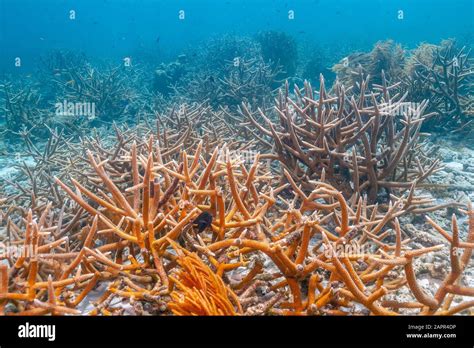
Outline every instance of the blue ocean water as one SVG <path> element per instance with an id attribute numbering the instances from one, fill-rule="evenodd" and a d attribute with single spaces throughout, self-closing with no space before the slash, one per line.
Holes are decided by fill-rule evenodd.
<path id="1" fill-rule="evenodd" d="M 0 0 L 0 71 L 15 72 L 14 57 L 22 57 L 23 72 L 31 68 L 36 57 L 52 49 L 64 49 L 84 52 L 88 56 L 120 60 L 125 56 L 139 55 L 140 49 L 156 50 L 165 59 L 179 53 L 182 49 L 212 36 L 223 34 L 250 35 L 263 30 L 282 31 L 292 35 L 298 40 L 328 44 L 354 44 L 362 50 L 370 48 L 377 40 L 391 39 L 411 48 L 422 42 L 438 43 L 442 39 L 454 37 L 458 39 L 473 39 L 473 0 L 264 0 Z M 184 20 L 179 18 L 180 11 L 184 11 Z M 70 11 L 74 11 L 75 19 L 70 18 Z M 289 11 L 293 11 L 293 18 L 289 19 Z M 401 19 L 399 10 L 404 12 Z"/>

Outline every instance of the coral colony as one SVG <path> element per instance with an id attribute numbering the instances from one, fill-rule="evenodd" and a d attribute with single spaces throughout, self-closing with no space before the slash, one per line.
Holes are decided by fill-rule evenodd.
<path id="1" fill-rule="evenodd" d="M 322 75 L 315 81 L 281 81 L 299 70 L 295 43 L 284 33 L 267 32 L 254 39 L 226 37 L 212 41 L 188 62 L 191 52 L 155 69 L 152 78 L 139 69 L 95 67 L 83 56 L 58 51 L 45 59 L 40 76 L 42 87 L 9 80 L 1 82 L 4 138 L 22 140 L 24 161 L 18 161 L 17 176 L 0 180 L 0 225 L 2 248 L 0 271 L 0 312 L 4 315 L 434 315 L 473 314 L 472 255 L 474 247 L 474 210 L 469 200 L 435 199 L 430 190 L 451 190 L 431 180 L 444 167 L 427 141 L 436 128 L 444 127 L 462 135 L 471 135 L 473 123 L 472 61 L 466 48 L 458 48 L 453 41 L 443 41 L 439 46 L 424 44 L 409 52 L 391 41 L 377 43 L 371 52 L 351 54 L 333 66 L 338 78 L 328 85 Z M 429 288 L 423 280 L 427 273 L 436 276 L 437 286 Z M 56 103 L 60 113 L 49 112 Z"/>

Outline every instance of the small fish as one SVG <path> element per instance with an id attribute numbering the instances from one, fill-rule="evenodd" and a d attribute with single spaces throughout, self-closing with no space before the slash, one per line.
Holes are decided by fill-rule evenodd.
<path id="1" fill-rule="evenodd" d="M 160 36 L 158 36 L 155 41 L 156 41 L 157 44 L 159 44 L 160 40 Z"/>
<path id="2" fill-rule="evenodd" d="M 199 233 L 203 232 L 207 227 L 211 226 L 213 218 L 211 214 L 207 212 L 202 212 L 193 222 L 193 226 L 194 224 L 197 228 Z"/>

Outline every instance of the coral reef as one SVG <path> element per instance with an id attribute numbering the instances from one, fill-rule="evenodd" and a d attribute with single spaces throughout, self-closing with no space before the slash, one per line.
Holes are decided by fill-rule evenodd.
<path id="1" fill-rule="evenodd" d="M 173 92 L 173 85 L 181 82 L 181 79 L 187 74 L 186 63 L 187 59 L 185 55 L 181 55 L 176 61 L 168 63 L 161 63 L 155 71 L 154 79 L 153 84 L 153 89 L 158 92 L 166 96 L 167 96 Z"/>
<path id="2" fill-rule="evenodd" d="M 297 45 L 295 39 L 284 32 L 270 31 L 265 31 L 257 34 L 257 40 L 260 45 L 262 56 L 265 61 L 270 61 L 279 66 L 281 66 L 283 70 L 279 78 L 292 76 L 295 74 L 298 62 L 298 54 Z"/>
<path id="3" fill-rule="evenodd" d="M 451 256 L 451 270 L 433 298 L 420 289 L 412 261 L 424 255 L 446 249 L 445 244 L 413 249 L 397 220 L 415 206 L 422 206 L 424 202 L 410 195 L 394 199 L 385 211 L 362 196 L 354 203 L 348 202 L 341 193 L 322 178 L 312 181 L 313 189 L 310 194 L 304 193 L 288 175 L 289 183 L 279 184 L 257 152 L 251 166 L 246 166 L 239 155 L 223 145 L 208 152 L 203 142 L 179 140 L 175 143 L 189 143 L 185 150 L 170 149 L 161 145 L 164 135 L 150 136 L 139 143 L 126 141 L 127 135 L 120 133 L 116 148 L 107 150 L 95 145 L 95 153 L 87 151 L 87 167 L 82 168 L 83 180 L 57 178 L 55 182 L 69 197 L 62 202 L 45 202 L 27 211 L 23 219 L 15 218 L 14 197 L 2 202 L 7 233 L 13 245 L 22 245 L 25 252 L 18 255 L 6 253 L 0 270 L 3 281 L 0 296 L 4 313 L 9 315 L 78 314 L 83 302 L 88 304 L 86 312 L 93 315 L 170 313 L 211 315 L 316 314 L 336 315 L 363 314 L 393 315 L 407 308 L 425 314 L 454 314 L 468 309 L 474 305 L 471 300 L 451 307 L 453 296 L 470 296 L 472 288 L 461 285 L 463 271 L 469 262 L 474 240 L 474 213 L 470 205 L 464 212 L 468 216 L 466 241 L 460 241 L 457 218 L 452 218 L 452 235 L 428 218 L 429 223 L 448 241 Z M 405 285 L 412 291 L 412 302 L 402 302 L 386 298 Z M 198 228 L 193 224 L 202 211 L 214 217 L 210 223 Z M 107 288 L 95 301 L 89 298 L 94 289 L 105 282 Z M 452 251 L 457 248 L 466 250 L 459 258 Z"/>
<path id="4" fill-rule="evenodd" d="M 431 143 L 423 129 L 453 129 L 465 134 L 472 129 L 472 73 L 469 52 L 447 41 L 438 46 L 425 44 L 410 52 L 391 41 L 378 42 L 370 53 L 356 53 L 334 67 L 338 79 L 329 90 L 321 74 L 316 90 L 309 81 L 291 89 L 288 81 L 276 92 L 281 76 L 298 78 L 298 52 L 294 38 L 279 32 L 264 32 L 253 39 L 228 36 L 209 41 L 207 47 L 166 62 L 147 62 L 154 72 L 149 75 L 139 66 L 124 67 L 94 66 L 82 55 L 58 51 L 43 59 L 42 84 L 4 82 L 0 87 L 2 132 L 22 139 L 21 152 L 7 176 L 0 173 L 0 259 L 0 313 L 6 315 L 432 315 L 472 314 L 474 291 L 472 281 L 474 237 L 473 181 L 469 159 L 450 158 L 444 169 L 438 155 L 448 156 Z M 96 106 L 96 116 L 52 114 L 52 105 L 64 99 L 69 102 L 91 102 Z M 322 70 L 321 56 L 306 60 L 308 69 Z M 11 156 L 7 144 L 0 158 Z M 428 275 L 438 282 L 425 285 Z"/>
<path id="5" fill-rule="evenodd" d="M 155 69 L 152 90 L 174 100 L 202 103 L 206 101 L 212 106 L 216 108 L 224 106 L 234 108 L 243 101 L 253 102 L 261 104 L 271 100 L 273 87 L 280 82 L 276 79 L 281 74 L 281 66 L 263 57 L 260 47 L 254 39 L 226 35 L 222 37 L 210 39 L 202 44 L 202 48 L 198 50 L 190 50 L 179 56 L 174 62 L 162 63 Z"/>
<path id="6" fill-rule="evenodd" d="M 194 63 L 188 67 L 188 73 L 181 79 L 173 80 L 174 95 L 178 98 L 186 98 L 192 101 L 200 102 L 207 101 L 214 107 L 226 106 L 233 109 L 243 101 L 254 102 L 263 104 L 272 99 L 272 91 L 276 84 L 280 84 L 278 80 L 282 67 L 265 57 L 255 41 L 249 38 L 240 38 L 232 36 L 224 36 L 219 38 L 214 38 L 205 43 L 205 47 L 197 53 L 193 52 L 188 53 Z"/>
<path id="7" fill-rule="evenodd" d="M 382 72 L 386 79 L 392 82 L 397 82 L 402 75 L 405 58 L 405 52 L 401 46 L 392 40 L 378 41 L 374 46 L 371 52 L 365 53 L 359 52 L 351 54 L 343 59 L 338 63 L 333 66 L 333 71 L 337 74 L 337 78 L 342 84 L 348 88 L 352 86 L 356 89 L 362 77 L 370 76 L 371 83 L 380 85 L 382 82 Z"/>
<path id="8" fill-rule="evenodd" d="M 329 45 L 312 45 L 308 44 L 305 46 L 301 47 L 298 54 L 301 67 L 301 71 L 298 72 L 298 75 L 303 77 L 313 84 L 319 83 L 319 77 L 321 74 L 325 76 L 326 84 L 333 85 L 336 75 L 331 68 L 335 62 L 335 54 L 340 55 L 340 50 L 345 49 L 341 47 L 336 48 Z"/>
<path id="9" fill-rule="evenodd" d="M 0 99 L 2 114 L 0 121 L 3 129 L 0 133 L 6 137 L 9 137 L 15 134 L 22 134 L 26 131 L 32 129 L 45 122 L 47 117 L 45 114 L 41 96 L 35 88 L 29 86 L 16 84 L 6 81 L 0 85 Z"/>
<path id="10" fill-rule="evenodd" d="M 438 114 L 428 121 L 425 128 L 432 130 L 453 130 L 464 133 L 472 133 L 473 129 L 474 101 L 472 93 L 472 88 L 474 81 L 474 75 L 472 69 L 473 64 L 470 52 L 466 47 L 458 48 L 453 40 L 444 40 L 439 46 L 424 44 L 415 49 L 404 67 L 407 77 L 405 83 L 409 92 L 409 97 L 414 103 L 426 99 L 430 100 L 429 110 Z"/>
<path id="11" fill-rule="evenodd" d="M 399 45 L 390 40 L 376 43 L 372 51 L 367 53 L 358 52 L 350 55 L 333 66 L 333 71 L 336 72 L 338 81 L 347 87 L 352 87 L 353 93 L 359 93 L 360 85 L 365 78 L 369 76 L 372 83 L 380 85 L 383 73 L 392 84 L 399 84 L 398 90 L 403 93 L 408 92 L 407 99 L 412 103 L 421 103 L 425 100 L 429 101 L 427 111 L 435 114 L 424 122 L 423 130 L 434 131 L 454 131 L 464 134 L 472 135 L 474 130 L 472 119 L 473 109 L 472 86 L 473 82 L 472 61 L 470 50 L 466 47 L 458 48 L 454 40 L 444 40 L 438 45 L 423 43 L 413 50 L 407 52 Z"/>
<path id="12" fill-rule="evenodd" d="M 60 128 L 72 135 L 83 135 L 89 127 L 125 120 L 135 117 L 138 112 L 146 109 L 147 103 L 143 95 L 148 95 L 148 91 L 139 90 L 143 77 L 139 69 L 134 67 L 114 66 L 94 66 L 82 55 L 69 52 L 57 51 L 49 55 L 41 58 L 41 68 L 35 75 L 20 83 L 14 82 L 8 79 L 0 85 L 0 101 L 1 105 L 0 122 L 1 132 L 13 140 L 20 138 L 27 134 L 43 138 L 49 134 L 49 128 Z"/>
<path id="13" fill-rule="evenodd" d="M 170 295 L 172 299 L 168 306 L 175 315 L 235 315 L 241 313 L 242 309 L 235 293 L 225 285 L 221 278 L 215 274 L 213 270 L 201 260 L 197 254 L 191 253 L 185 249 L 178 247 L 174 242 L 170 242 L 173 246 L 179 252 L 177 262 L 183 268 L 178 271 L 177 279 L 172 277 L 171 278 L 177 289 L 172 291 Z"/>
<path id="14" fill-rule="evenodd" d="M 202 72 L 197 73 L 186 76 L 182 84 L 174 88 L 176 96 L 184 97 L 192 101 L 206 101 L 213 107 L 225 106 L 233 109 L 243 101 L 251 102 L 261 104 L 267 103 L 272 98 L 272 86 L 279 72 L 258 58 L 247 60 L 239 57 L 237 60 L 228 62 L 223 68 L 224 70 L 220 77 L 216 73 Z"/>
<path id="15" fill-rule="evenodd" d="M 206 70 L 210 73 L 213 73 L 220 77 L 225 73 L 225 69 L 229 62 L 233 62 L 236 57 L 245 60 L 250 60 L 262 57 L 262 53 L 258 43 L 254 39 L 247 37 L 243 37 L 232 35 L 222 35 L 222 36 L 211 38 L 202 43 L 203 46 L 191 51 L 187 54 L 191 55 L 196 62 L 195 68 L 202 70 Z"/>
<path id="16" fill-rule="evenodd" d="M 361 84 L 360 97 L 347 98 L 344 86 L 336 85 L 335 94 L 331 95 L 326 91 L 323 77 L 321 77 L 319 94 L 313 92 L 311 85 L 306 83 L 303 90 L 295 87 L 295 99 L 289 96 L 288 85 L 280 93 L 279 99 L 275 107 L 276 117 L 270 117 L 258 108 L 259 115 L 254 115 L 244 103 L 242 111 L 261 135 L 262 143 L 272 150 L 286 172 L 307 188 L 312 186 L 310 182 L 324 171 L 333 185 L 350 197 L 354 193 L 352 200 L 357 200 L 364 192 L 368 192 L 369 201 L 374 203 L 383 187 L 389 195 L 392 189 L 401 188 L 409 189 L 414 183 L 420 184 L 438 167 L 438 162 L 431 160 L 429 155 L 423 153 L 422 146 L 418 141 L 422 122 L 429 115 L 424 113 L 427 102 L 422 103 L 416 110 L 403 110 L 403 102 L 405 97 L 398 94 L 391 96 L 393 86 L 389 86 L 382 73 L 382 85 L 378 85 L 373 91 L 368 90 L 368 79 Z"/>
<path id="17" fill-rule="evenodd" d="M 71 68 L 62 70 L 55 79 L 56 100 L 61 101 L 66 100 L 69 102 L 84 102 L 85 97 L 89 103 L 95 104 L 95 114 L 90 116 L 92 122 L 95 118 L 105 121 L 120 120 L 121 117 L 128 113 L 133 113 L 132 109 L 137 96 L 135 90 L 130 87 L 136 81 L 132 73 L 124 67 L 105 68 L 100 70 L 87 66 L 84 71 L 77 71 L 78 67 Z M 83 115 L 72 115 L 69 119 L 66 117 L 68 123 L 83 122 L 88 119 Z"/>

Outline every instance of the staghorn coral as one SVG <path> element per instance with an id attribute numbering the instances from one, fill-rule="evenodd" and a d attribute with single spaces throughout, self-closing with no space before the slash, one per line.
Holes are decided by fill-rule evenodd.
<path id="1" fill-rule="evenodd" d="M 249 61 L 261 57 L 261 50 L 258 43 L 251 38 L 232 35 L 223 35 L 211 38 L 205 42 L 195 51 L 191 51 L 187 54 L 191 56 L 196 63 L 192 65 L 200 67 L 198 69 L 209 73 L 213 73 L 222 78 L 227 68 L 228 62 L 232 62 L 236 58 Z"/>
<path id="2" fill-rule="evenodd" d="M 349 207 L 339 192 L 327 184 L 320 182 L 309 197 L 294 187 L 297 197 L 289 205 L 285 212 L 272 228 L 272 242 L 258 241 L 244 239 L 219 241 L 208 247 L 212 252 L 233 245 L 238 245 L 245 254 L 255 250 L 266 253 L 282 273 L 274 275 L 274 279 L 283 275 L 285 279 L 272 285 L 272 289 L 289 285 L 292 295 L 292 301 L 282 303 L 281 308 L 274 308 L 272 312 L 279 314 L 331 314 L 342 315 L 351 313 L 352 302 L 358 302 L 368 309 L 371 313 L 381 315 L 395 315 L 394 309 L 404 308 L 406 304 L 395 301 L 378 301 L 384 296 L 407 284 L 419 303 L 415 307 L 427 311 L 424 300 L 411 268 L 413 258 L 442 249 L 442 245 L 413 250 L 407 247 L 409 240 L 402 240 L 400 227 L 397 217 L 404 214 L 402 200 L 396 201 L 386 214 L 379 214 L 376 206 L 370 206 L 361 199 L 354 208 Z M 467 248 L 463 258 L 463 268 L 457 270 L 456 275 L 446 278 L 445 284 L 455 281 L 469 261 L 470 251 L 473 245 L 469 243 L 473 236 L 472 223 L 473 219 L 472 208 L 469 208 L 469 234 L 467 238 L 468 243 L 462 243 L 463 247 Z M 444 287 L 439 287 L 436 305 L 431 301 L 431 314 L 442 308 Z M 406 277 L 400 276 L 393 278 L 392 270 L 399 265 L 405 265 Z M 450 314 L 469 307 L 474 304 L 468 301 L 453 309 Z M 310 248 L 310 242 L 316 235 L 320 235 L 319 242 Z M 391 234 L 395 234 L 395 244 L 384 242 L 390 239 Z M 467 294 L 472 290 L 464 288 L 462 293 Z M 326 203 L 318 203 L 322 197 Z M 304 213 L 309 211 L 313 212 L 312 216 Z M 390 229 L 385 228 L 389 224 L 394 226 Z M 322 268 L 324 272 L 313 272 Z M 451 242 L 449 234 L 444 233 Z M 450 301 L 443 306 L 449 307 Z M 407 308 L 413 308 L 412 304 Z"/>
<path id="3" fill-rule="evenodd" d="M 277 77 L 281 72 L 281 67 L 264 58 L 257 42 L 249 38 L 242 38 L 229 35 L 225 35 L 221 37 L 212 38 L 201 44 L 200 49 L 187 51 L 172 62 L 160 64 L 155 71 L 153 90 L 176 101 L 196 102 L 201 103 L 207 100 L 210 105 L 216 108 L 221 107 L 234 107 L 243 101 L 252 101 L 262 103 L 272 98 L 272 90 L 278 82 Z"/>
<path id="4" fill-rule="evenodd" d="M 250 121 L 251 126 L 259 131 L 261 143 L 273 151 L 273 156 L 291 176 L 306 189 L 311 188 L 311 180 L 325 171 L 331 183 L 353 199 L 357 200 L 366 191 L 370 202 L 376 201 L 382 188 L 390 193 L 392 189 L 409 188 L 415 183 L 420 184 L 432 173 L 437 170 L 438 160 L 432 161 L 424 154 L 418 141 L 422 122 L 430 114 L 423 114 L 428 102 L 425 101 L 415 109 L 404 109 L 404 102 L 406 95 L 392 94 L 393 86 L 389 86 L 383 76 L 382 85 L 375 85 L 373 92 L 368 89 L 368 78 L 361 85 L 360 97 L 354 96 L 348 97 L 343 86 L 337 85 L 333 96 L 326 91 L 322 75 L 318 94 L 313 91 L 310 83 L 305 83 L 304 91 L 295 86 L 295 98 L 290 97 L 287 85 L 280 93 L 275 110 L 275 117 L 268 116 L 259 107 L 257 116 L 243 103 L 242 112 Z M 260 124 L 266 124 L 268 129 Z"/>
<path id="5" fill-rule="evenodd" d="M 88 152 L 90 188 L 71 178 L 73 189 L 59 178 L 55 180 L 71 199 L 65 205 L 79 208 L 77 218 L 63 209 L 59 210 L 49 203 L 36 215 L 30 209 L 23 220 L 9 220 L 8 234 L 15 245 L 22 245 L 28 253 L 17 255 L 6 254 L 7 265 L 2 265 L 1 304 L 5 314 L 79 314 L 78 308 L 89 301 L 86 296 L 99 284 L 106 284 L 106 291 L 86 310 L 90 314 L 123 314 L 125 310 L 116 304 L 114 299 L 127 299 L 135 314 L 154 314 L 174 312 L 181 314 L 323 314 L 327 315 L 364 314 L 354 303 L 360 303 L 370 314 L 393 315 L 406 308 L 425 314 L 455 314 L 473 306 L 470 300 L 451 307 L 453 295 L 470 295 L 472 288 L 458 285 L 469 261 L 474 235 L 474 213 L 470 205 L 465 212 L 468 216 L 468 236 L 465 243 L 460 241 L 457 220 L 453 218 L 452 236 L 430 220 L 435 229 L 448 240 L 451 252 L 456 248 L 466 249 L 461 258 L 451 257 L 452 270 L 433 299 L 419 287 L 411 261 L 425 254 L 445 249 L 444 244 L 413 250 L 397 219 L 415 206 L 424 205 L 409 193 L 405 197 L 393 198 L 386 212 L 361 197 L 354 203 L 348 202 L 340 192 L 322 179 L 313 182 L 314 187 L 310 194 L 304 193 L 288 175 L 289 184 L 279 185 L 262 165 L 259 154 L 248 168 L 227 149 L 222 153 L 216 148 L 211 154 L 204 151 L 202 142 L 182 152 L 174 159 L 162 160 L 166 151 L 151 137 L 145 141 L 120 146 L 116 159 L 107 160 Z M 207 230 L 199 231 L 193 227 L 194 219 L 203 210 L 215 217 Z M 407 285 L 415 299 L 410 304 L 386 298 Z M 191 268 L 206 274 L 200 280 L 212 282 L 205 287 L 186 270 Z M 192 298 L 199 294 L 199 301 L 191 308 Z M 188 252 L 175 243 L 184 243 Z M 293 196 L 286 190 L 291 185 Z M 356 249 L 342 249 L 348 245 Z"/>
<path id="6" fill-rule="evenodd" d="M 272 89 L 280 70 L 266 63 L 260 57 L 248 59 L 241 57 L 237 57 L 232 60 L 226 62 L 222 69 L 221 73 L 202 71 L 198 73 L 192 74 L 185 78 L 185 82 L 175 88 L 175 95 L 184 96 L 192 101 L 200 101 L 207 100 L 213 107 L 223 106 L 234 107 L 238 105 L 243 101 L 250 102 L 254 102 L 262 105 L 272 98 Z"/>
<path id="7" fill-rule="evenodd" d="M 406 59 L 404 67 L 404 73 L 408 76 L 415 76 L 416 73 L 423 69 L 423 66 L 432 66 L 436 55 L 436 51 L 438 50 L 438 46 L 432 44 L 426 43 L 422 43 L 415 49 L 411 51 L 409 55 Z"/>
<path id="8" fill-rule="evenodd" d="M 176 61 L 165 64 L 166 63 L 161 63 L 156 69 L 154 74 L 153 85 L 153 89 L 158 92 L 165 96 L 167 96 L 173 92 L 173 85 L 179 83 L 182 78 L 186 75 L 187 71 L 186 65 L 188 58 L 184 55 L 180 55 Z"/>
<path id="9" fill-rule="evenodd" d="M 111 68 L 99 69 L 95 69 L 90 66 L 86 66 L 85 68 L 73 67 L 61 70 L 55 78 L 56 103 L 65 100 L 69 102 L 84 102 L 84 100 L 95 105 L 95 115 L 90 115 L 89 118 L 82 115 L 76 115 L 68 116 L 54 120 L 59 123 L 65 123 L 69 125 L 85 123 L 96 120 L 95 118 L 105 121 L 117 120 L 121 117 L 132 112 L 133 106 L 138 97 L 138 93 L 131 86 L 137 78 L 134 70 L 128 70 L 124 67 L 120 66 Z"/>
<path id="10" fill-rule="evenodd" d="M 89 126 L 104 123 L 109 124 L 113 121 L 128 120 L 136 115 L 140 111 L 146 111 L 149 107 L 143 95 L 149 96 L 149 92 L 137 87 L 143 84 L 144 77 L 140 69 L 136 67 L 93 67 L 83 56 L 59 51 L 45 58 L 40 70 L 33 77 L 29 77 L 20 83 L 15 83 L 7 80 L 0 85 L 0 132 L 15 141 L 29 133 L 40 139 L 46 138 L 49 133 L 49 128 L 61 128 L 70 135 L 84 135 L 88 130 Z"/>
<path id="11" fill-rule="evenodd" d="M 93 155 L 89 153 L 89 160 L 99 179 L 110 192 L 110 196 L 99 190 L 95 193 L 87 189 L 76 180 L 71 180 L 78 191 L 73 191 L 58 179 L 56 181 L 77 203 L 87 214 L 84 221 L 91 221 L 87 216 L 96 216 L 88 227 L 79 230 L 70 241 L 65 237 L 54 239 L 63 234 L 63 229 L 70 229 L 70 224 L 61 227 L 61 221 L 67 219 L 63 211 L 59 212 L 59 225 L 54 227 L 47 226 L 56 233 L 49 234 L 53 241 L 40 249 L 40 253 L 45 250 L 50 251 L 46 255 L 34 253 L 16 263 L 11 275 L 25 275 L 28 270 L 22 267 L 25 259 L 36 263 L 39 274 L 50 273 L 47 267 L 53 267 L 55 274 L 61 275 L 61 281 L 53 284 L 57 293 L 65 297 L 79 296 L 79 300 L 73 302 L 75 307 L 81 302 L 87 292 L 91 290 L 98 280 L 105 280 L 117 277 L 124 271 L 130 271 L 132 279 L 145 279 L 145 283 L 154 284 L 155 290 L 142 288 L 143 294 L 139 295 L 134 291 L 120 289 L 121 279 L 109 290 L 114 293 L 141 297 L 158 296 L 159 291 L 166 291 L 169 281 L 162 263 L 163 251 L 172 259 L 165 250 L 168 238 L 176 238 L 187 228 L 199 209 L 209 209 L 214 212 L 219 206 L 220 226 L 214 228 L 217 236 L 222 236 L 226 229 L 238 229 L 241 225 L 246 226 L 251 225 L 256 218 L 243 222 L 241 215 L 233 211 L 224 223 L 223 207 L 229 196 L 222 197 L 217 191 L 213 194 L 207 185 L 213 187 L 221 175 L 228 176 L 233 198 L 239 191 L 230 159 L 227 159 L 226 171 L 211 177 L 213 165 L 217 165 L 218 153 L 217 148 L 203 169 L 197 184 L 193 184 L 190 180 L 198 175 L 202 144 L 199 145 L 190 168 L 185 151 L 182 155 L 182 162 L 178 169 L 161 165 L 162 155 L 158 148 L 147 156 L 146 164 L 143 168 L 143 158 L 137 154 L 136 144 L 124 158 L 131 167 L 131 176 L 128 180 L 130 186 L 122 192 L 120 181 L 127 177 L 114 182 L 103 169 L 104 162 L 98 163 Z M 74 293 L 64 288 L 68 281 L 62 282 L 79 266 L 83 262 L 90 264 L 91 260 L 94 268 L 86 267 L 89 271 L 97 269 L 81 279 L 89 280 L 87 290 L 82 294 Z M 28 212 L 27 228 L 24 233 L 14 224 L 9 224 L 11 228 L 24 237 L 25 246 L 33 245 L 35 251 L 38 238 L 32 238 L 36 242 L 31 242 L 31 234 L 43 233 L 43 223 L 50 212 L 50 203 L 42 213 L 41 224 L 37 225 L 33 223 L 32 212 Z M 69 248 L 78 250 L 60 256 L 59 260 L 73 260 L 69 265 L 56 262 L 59 250 L 52 251 L 67 240 Z M 122 252 L 126 246 L 138 254 L 130 254 L 128 260 L 138 260 L 143 257 L 144 262 L 141 267 L 135 262 L 127 266 L 121 265 L 123 259 Z M 105 236 L 103 248 L 94 248 L 93 238 L 96 234 Z M 237 180 L 247 180 L 246 186 L 254 183 L 245 176 L 256 175 L 255 171 L 245 172 Z M 154 179 L 153 169 L 162 172 L 163 183 Z M 109 251 L 116 253 L 113 261 L 108 259 L 103 253 Z M 263 214 L 268 204 L 264 204 L 255 215 Z M 15 287 L 27 286 L 22 281 L 17 281 Z M 140 277 L 135 273 L 155 275 L 152 277 Z M 154 147 L 145 146 L 140 149 L 153 151 Z M 178 184 L 182 178 L 188 186 L 183 186 Z M 209 194 L 210 203 L 202 201 Z M 155 227 L 157 234 L 164 235 L 155 240 Z M 114 242 L 114 235 L 124 239 Z M 141 176 L 139 167 L 146 170 Z M 157 167 L 153 167 L 153 160 L 157 161 Z M 9 299 L 18 296 L 9 294 Z M 78 220 L 83 218 L 79 211 Z M 243 208 L 242 199 L 238 204 Z M 179 192 L 181 198 L 174 197 Z M 89 200 L 95 201 L 92 206 Z M 152 140 L 147 144 L 154 144 Z M 88 198 L 83 200 L 82 195 Z M 28 285 L 31 293 L 31 284 Z"/>
<path id="12" fill-rule="evenodd" d="M 40 63 L 43 68 L 39 73 L 45 73 L 54 75 L 60 73 L 64 70 L 67 70 L 72 68 L 79 69 L 85 69 L 89 63 L 87 56 L 83 53 L 79 52 L 64 50 L 53 50 L 45 55 L 40 57 Z"/>
<path id="13" fill-rule="evenodd" d="M 0 120 L 3 130 L 1 134 L 8 138 L 14 135 L 24 134 L 35 128 L 38 128 L 47 121 L 48 116 L 45 112 L 45 106 L 41 95 L 38 90 L 37 86 L 21 85 L 6 81 L 5 83 L 0 84 L 0 88 L 1 92 L 0 97 L 1 109 Z"/>
<path id="14" fill-rule="evenodd" d="M 392 40 L 378 41 L 374 46 L 371 52 L 366 53 L 360 52 L 354 53 L 344 58 L 338 63 L 334 65 L 332 69 L 337 75 L 337 80 L 347 88 L 354 87 L 354 91 L 359 92 L 358 87 L 360 83 L 361 77 L 365 77 L 370 76 L 371 83 L 380 85 L 385 78 L 390 81 L 394 82 L 398 82 L 403 72 L 405 57 L 405 52 L 401 46 Z"/>
<path id="15" fill-rule="evenodd" d="M 238 148 L 244 151 L 251 151 L 253 144 L 243 138 L 242 131 L 232 125 L 236 122 L 226 110 L 213 111 L 209 105 L 184 103 L 172 107 L 156 115 L 153 121 L 148 118 L 141 119 L 139 124 L 133 127 L 112 125 L 110 131 L 98 129 L 93 131 L 91 135 L 79 141 L 67 135 L 66 131 L 58 131 L 48 128 L 49 140 L 43 144 L 39 142 L 29 133 L 23 136 L 25 147 L 23 151 L 23 156 L 32 160 L 25 162 L 21 161 L 15 167 L 20 173 L 13 177 L 4 179 L 8 186 L 17 209 L 22 210 L 24 215 L 30 206 L 34 211 L 43 207 L 49 200 L 60 210 L 65 200 L 64 194 L 54 182 L 54 176 L 61 178 L 73 175 L 80 182 L 90 188 L 94 185 L 89 179 L 95 175 L 90 170 L 85 150 L 90 150 L 100 157 L 100 161 L 108 161 L 116 170 L 121 168 L 123 164 L 118 157 L 120 153 L 127 151 L 126 147 L 135 141 L 139 148 L 147 145 L 145 140 L 151 135 L 155 136 L 157 141 L 167 150 L 162 153 L 163 159 L 167 161 L 175 159 L 181 150 L 193 150 L 202 139 L 203 150 L 208 152 L 225 141 L 230 149 Z"/>
<path id="16" fill-rule="evenodd" d="M 474 126 L 472 117 L 474 113 L 474 101 L 472 95 L 473 76 L 472 61 L 469 50 L 465 47 L 458 49 L 454 40 L 444 40 L 438 46 L 434 45 L 423 44 L 414 50 L 404 67 L 406 76 L 404 80 L 405 88 L 409 93 L 410 99 L 416 102 L 426 99 L 430 99 L 429 111 L 436 112 L 436 116 L 427 121 L 425 128 L 431 130 L 454 130 L 472 134 Z"/>
<path id="17" fill-rule="evenodd" d="M 346 89 L 337 83 L 333 91 L 326 91 L 322 77 L 318 94 L 307 84 L 292 95 L 287 85 L 280 93 L 273 112 L 262 105 L 256 114 L 245 103 L 239 116 L 226 106 L 215 110 L 206 102 L 194 103 L 184 98 L 181 103 L 156 114 L 153 107 L 142 108 L 134 126 L 113 124 L 111 133 L 99 129 L 78 141 L 48 127 L 51 138 L 47 144 L 38 144 L 30 132 L 21 133 L 33 164 L 19 164 L 22 179 L 5 181 L 9 190 L 0 197 L 0 239 L 24 253 L 3 253 L 0 268 L 0 312 L 9 315 L 119 315 L 123 314 L 280 315 L 384 315 L 407 314 L 449 315 L 468 312 L 474 304 L 466 298 L 474 293 L 467 280 L 474 240 L 474 215 L 471 205 L 452 203 L 436 205 L 432 197 L 419 195 L 418 189 L 432 186 L 427 179 L 439 166 L 419 141 L 421 125 L 429 115 L 425 101 L 413 109 L 404 108 L 407 95 L 397 94 L 402 84 L 389 85 L 382 69 L 379 84 L 363 79 L 357 86 Z M 405 218 L 410 214 L 425 214 L 441 208 L 456 209 L 462 205 L 468 221 L 463 227 L 453 215 L 451 234 L 439 223 L 428 217 L 432 230 L 447 240 L 420 247 L 418 234 L 410 234 Z M 444 282 L 432 291 L 421 286 L 419 263 L 432 253 L 450 262 L 451 269 L 439 275 Z M 246 90 L 231 78 L 225 83 L 234 83 L 235 90 L 228 97 L 262 103 L 238 94 Z M 211 225 L 204 229 L 194 224 L 203 211 L 213 217 Z M 407 302 L 398 295 L 408 292 Z M 231 76 L 240 72 L 231 68 Z"/>
<path id="18" fill-rule="evenodd" d="M 398 84 L 397 88 L 401 93 L 408 92 L 408 99 L 413 103 L 421 103 L 425 100 L 429 100 L 427 111 L 433 113 L 433 117 L 425 120 L 423 130 L 438 131 L 452 130 L 466 134 L 472 134 L 473 125 L 472 120 L 472 109 L 473 105 L 472 92 L 472 58 L 467 47 L 458 48 L 454 40 L 444 40 L 438 45 L 423 43 L 413 50 L 405 52 L 400 45 L 389 40 L 377 43 L 371 52 L 365 53 L 361 52 L 353 53 L 333 66 L 333 70 L 337 75 L 337 80 L 348 88 L 348 93 L 360 94 L 360 86 L 363 80 L 369 76 L 372 83 L 380 85 L 382 80 L 382 72 L 392 84 Z"/>
<path id="19" fill-rule="evenodd" d="M 451 227 L 451 235 L 427 216 L 427 220 L 431 226 L 443 236 L 449 243 L 450 272 L 446 276 L 432 298 L 426 295 L 417 285 L 411 262 L 411 258 L 408 257 L 404 266 L 408 283 L 414 295 L 418 301 L 424 305 L 422 314 L 433 314 L 437 312 L 442 315 L 452 315 L 469 308 L 474 305 L 474 301 L 466 301 L 454 307 L 450 308 L 453 300 L 456 295 L 467 296 L 472 296 L 474 292 L 472 288 L 460 285 L 462 281 L 462 275 L 470 261 L 472 255 L 474 244 L 474 211 L 470 202 L 468 208 L 464 212 L 467 216 L 467 235 L 465 243 L 460 240 L 459 228 L 456 216 L 452 214 Z M 460 249 L 464 249 L 461 254 Z"/>

